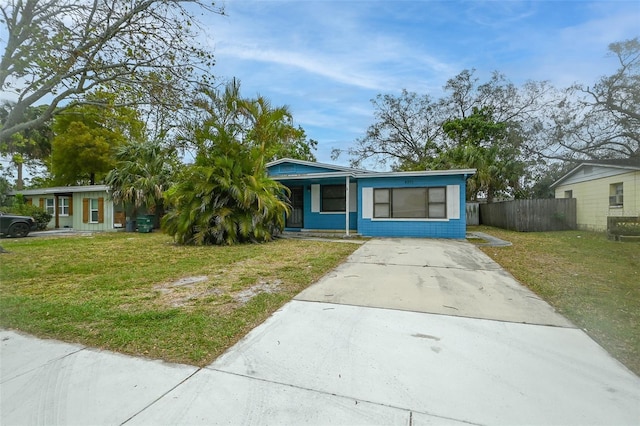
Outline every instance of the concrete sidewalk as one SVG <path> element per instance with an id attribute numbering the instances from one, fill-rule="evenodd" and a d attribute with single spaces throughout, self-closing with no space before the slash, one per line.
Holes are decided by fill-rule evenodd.
<path id="1" fill-rule="evenodd" d="M 588 336 L 523 287 L 473 245 L 459 241 L 386 239 L 368 241 L 349 260 L 299 295 L 205 369 L 134 358 L 58 342 L 39 340 L 9 331 L 0 331 L 0 424 L 382 424 L 386 425 L 481 424 L 597 424 L 634 425 L 640 423 L 640 379 L 610 356 Z"/>

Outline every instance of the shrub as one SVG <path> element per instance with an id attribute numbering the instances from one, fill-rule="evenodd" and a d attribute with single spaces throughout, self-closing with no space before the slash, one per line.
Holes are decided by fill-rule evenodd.
<path id="1" fill-rule="evenodd" d="M 2 210 L 7 213 L 26 216 L 30 216 L 34 218 L 36 222 L 37 226 L 37 230 L 46 230 L 49 223 L 53 216 L 45 210 L 37 206 L 17 202 L 10 206 L 2 207 Z"/>

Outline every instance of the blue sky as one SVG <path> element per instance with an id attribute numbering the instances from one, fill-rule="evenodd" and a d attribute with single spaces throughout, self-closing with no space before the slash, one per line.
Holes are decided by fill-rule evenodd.
<path id="1" fill-rule="evenodd" d="M 258 93 L 270 99 L 273 105 L 289 105 L 296 124 L 303 127 L 310 138 L 318 140 L 317 161 L 331 162 L 331 149 L 346 149 L 364 133 L 373 120 L 373 109 L 370 100 L 380 93 L 399 94 L 402 89 L 439 96 L 446 81 L 464 69 L 476 68 L 476 76 L 483 81 L 495 70 L 502 72 L 517 85 L 528 80 L 547 80 L 559 88 L 578 82 L 591 84 L 600 76 L 616 70 L 616 61 L 607 55 L 607 47 L 610 43 L 640 36 L 640 1 L 484 1 L 462 2 L 451 1 L 329 0 L 320 1 L 226 0 L 224 4 L 227 17 L 207 15 L 206 29 L 207 43 L 213 48 L 217 63 L 213 70 L 214 75 L 224 78 L 236 77 L 242 82 L 242 95 L 249 97 Z M 347 164 L 348 158 L 343 155 L 336 163 Z"/>

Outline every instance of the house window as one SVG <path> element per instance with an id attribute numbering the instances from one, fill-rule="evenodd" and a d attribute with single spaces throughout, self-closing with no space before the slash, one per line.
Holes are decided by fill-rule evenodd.
<path id="1" fill-rule="evenodd" d="M 391 217 L 391 209 L 390 194 L 391 190 L 387 189 L 374 189 L 374 217 L 381 218 L 387 218 Z"/>
<path id="2" fill-rule="evenodd" d="M 321 200 L 321 211 L 326 212 L 344 212 L 346 204 L 346 189 L 345 185 L 322 185 Z"/>
<path id="3" fill-rule="evenodd" d="M 614 207 L 623 206 L 623 183 L 616 183 L 610 185 L 609 205 Z"/>
<path id="4" fill-rule="evenodd" d="M 90 199 L 89 206 L 89 211 L 90 223 L 98 223 L 99 221 L 99 200 L 97 199 Z"/>
<path id="5" fill-rule="evenodd" d="M 437 188 L 428 188 L 428 197 L 427 201 L 428 205 L 428 218 L 446 218 L 446 187 L 439 187 Z"/>
<path id="6" fill-rule="evenodd" d="M 573 198 L 573 195 L 572 190 L 568 190 L 564 192 L 564 198 Z"/>
<path id="7" fill-rule="evenodd" d="M 55 213 L 55 199 L 51 198 L 47 198 L 45 201 L 45 209 L 47 213 L 53 216 Z"/>
<path id="8" fill-rule="evenodd" d="M 374 189 L 374 218 L 446 218 L 446 187 L 420 187 L 418 188 L 394 188 Z"/>
<path id="9" fill-rule="evenodd" d="M 65 197 L 61 197 L 57 200 L 59 201 L 58 210 L 58 214 L 61 216 L 68 216 L 70 212 L 69 206 L 70 206 L 69 198 Z"/>

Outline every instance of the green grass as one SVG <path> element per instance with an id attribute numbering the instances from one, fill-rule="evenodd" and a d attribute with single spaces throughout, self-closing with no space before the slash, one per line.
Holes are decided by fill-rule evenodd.
<path id="1" fill-rule="evenodd" d="M 294 296 L 341 262 L 359 246 L 354 244 L 282 239 L 272 243 L 223 247 L 188 247 L 175 245 L 170 238 L 162 234 L 101 233 L 90 236 L 17 239 L 3 239 L 0 244 L 11 253 L 0 255 L 0 327 L 20 330 L 42 337 L 49 337 L 130 354 L 202 366 L 206 365 Z M 204 281 L 178 286 L 175 281 L 189 277 L 206 277 Z"/>
<path id="2" fill-rule="evenodd" d="M 506 269 L 522 283 L 538 294 L 579 327 L 583 329 L 602 346 L 631 370 L 640 375 L 640 244 L 608 241 L 604 233 L 576 231 L 533 233 L 520 233 L 482 226 L 484 227 L 470 227 L 470 231 L 482 231 L 513 243 L 511 247 L 482 247 L 481 249 Z"/>

